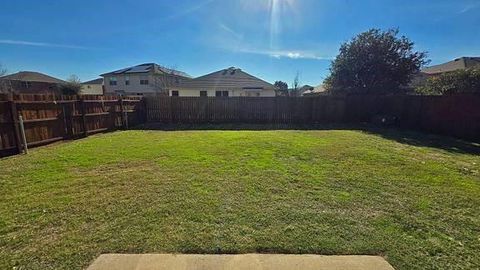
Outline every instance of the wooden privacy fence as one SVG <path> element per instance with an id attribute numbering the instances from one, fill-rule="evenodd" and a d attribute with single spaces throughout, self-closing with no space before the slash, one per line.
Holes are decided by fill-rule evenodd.
<path id="1" fill-rule="evenodd" d="M 231 97 L 227 98 L 207 97 L 146 97 L 147 121 L 152 122 L 177 123 L 287 123 L 297 124 L 320 123 L 353 123 L 370 122 L 373 117 L 380 115 L 396 116 L 397 120 L 396 124 L 401 127 L 454 136 L 477 141 L 480 140 L 480 95 L 424 96 L 395 95 L 389 96 L 373 96 L 334 96 L 300 97 L 296 98 L 288 97 Z"/>
<path id="2" fill-rule="evenodd" d="M 22 152 L 23 146 L 23 141 L 20 122 L 23 118 L 24 133 L 28 148 L 66 139 L 73 139 L 87 136 L 91 134 L 122 128 L 139 124 L 145 121 L 145 115 L 143 99 L 139 97 L 93 96 L 63 96 L 41 95 L 0 95 L 0 156 L 4 156 Z"/>
<path id="3" fill-rule="evenodd" d="M 428 96 L 327 96 L 292 98 L 288 97 L 231 97 L 227 98 L 207 97 L 151 97 L 77 96 L 21 95 L 0 95 L 0 157 L 21 152 L 23 148 L 20 119 L 23 119 L 24 133 L 28 148 L 61 140 L 83 137 L 96 133 L 137 125 L 145 122 L 182 123 L 273 123 L 300 124 L 358 123 L 371 121 L 373 117 L 380 115 L 396 116 L 397 120 L 396 124 L 401 127 L 454 136 L 480 142 L 480 95 Z"/>

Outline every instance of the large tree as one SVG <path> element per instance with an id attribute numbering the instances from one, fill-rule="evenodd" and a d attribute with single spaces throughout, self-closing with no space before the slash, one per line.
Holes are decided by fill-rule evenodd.
<path id="1" fill-rule="evenodd" d="M 421 67 L 428 63 L 425 52 L 420 52 L 414 51 L 414 43 L 404 36 L 398 37 L 398 29 L 384 31 L 377 29 L 372 29 L 355 37 L 350 41 L 343 44 L 340 49 L 340 53 L 332 63 L 330 69 L 331 74 L 326 79 L 324 83 L 328 90 L 334 93 L 377 93 L 396 92 L 401 91 L 402 86 L 407 86 L 411 80 L 413 75 L 419 72 Z"/>

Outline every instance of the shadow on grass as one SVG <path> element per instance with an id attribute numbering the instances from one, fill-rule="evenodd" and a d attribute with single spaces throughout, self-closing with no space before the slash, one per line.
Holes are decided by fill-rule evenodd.
<path id="1" fill-rule="evenodd" d="M 393 140 L 403 144 L 413 145 L 414 146 L 435 148 L 444 150 L 450 152 L 464 154 L 480 155 L 480 144 L 451 137 L 431 134 L 414 131 L 395 128 L 386 128 L 370 127 L 364 130 L 366 132 L 378 135 L 386 139 Z"/>
<path id="2" fill-rule="evenodd" d="M 148 123 L 138 127 L 138 129 L 147 130 L 177 131 L 200 130 L 230 130 L 234 131 L 247 130 L 255 131 L 272 130 L 356 130 L 380 136 L 386 139 L 396 141 L 400 143 L 405 144 L 422 147 L 428 147 L 440 149 L 450 152 L 456 153 L 467 154 L 480 155 L 480 143 L 471 142 L 450 137 L 430 134 L 414 131 L 396 128 L 386 127 L 379 127 L 368 124 L 245 124 L 241 123 L 219 124 L 174 124 L 152 123 Z"/>

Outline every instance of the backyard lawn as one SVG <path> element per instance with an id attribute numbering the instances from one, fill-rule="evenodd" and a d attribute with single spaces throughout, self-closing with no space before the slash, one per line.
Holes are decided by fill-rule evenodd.
<path id="1" fill-rule="evenodd" d="M 357 130 L 307 130 L 303 131 L 128 131 L 111 133 L 34 149 L 27 155 L 0 159 L 0 269 L 83 269 L 102 253 L 251 253 L 370 254 L 384 256 L 397 270 L 424 269 L 480 269 L 480 146 L 447 138 L 395 131 L 368 132 Z"/>

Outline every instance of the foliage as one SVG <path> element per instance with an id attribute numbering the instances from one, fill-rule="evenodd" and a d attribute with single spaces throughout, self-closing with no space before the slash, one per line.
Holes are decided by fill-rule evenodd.
<path id="1" fill-rule="evenodd" d="M 460 93 L 480 93 L 480 69 L 468 69 L 466 70 L 459 70 L 442 74 L 441 75 L 428 78 L 426 84 L 415 89 L 419 94 L 435 95 L 451 94 Z"/>
<path id="2" fill-rule="evenodd" d="M 287 90 L 288 88 L 288 84 L 286 82 L 280 81 L 276 81 L 274 84 L 275 88 L 281 90 Z"/>
<path id="3" fill-rule="evenodd" d="M 29 154 L 0 159 L 0 269 L 85 269 L 100 253 L 247 253 L 252 252 L 330 254 L 381 254 L 398 270 L 435 269 L 477 269 L 479 254 L 478 229 L 480 225 L 480 156 L 469 152 L 462 152 L 463 146 L 451 143 L 453 139 L 395 130 L 378 135 L 363 131 L 336 130 L 312 131 L 276 131 L 129 131 L 104 134 L 77 141 L 56 144 L 31 150 Z M 436 148 L 420 144 L 433 141 Z M 386 139 L 393 137 L 408 144 Z"/>
<path id="4" fill-rule="evenodd" d="M 288 84 L 286 82 L 280 81 L 276 81 L 274 84 L 276 90 L 277 96 L 284 96 L 288 95 Z"/>
<path id="5" fill-rule="evenodd" d="M 59 84 L 59 89 L 62 94 L 65 95 L 76 95 L 80 94 L 82 87 L 82 85 L 80 79 L 75 75 L 71 75 L 66 81 L 66 82 L 60 85 Z"/>
<path id="6" fill-rule="evenodd" d="M 404 36 L 398 37 L 399 30 L 392 30 L 382 31 L 379 29 L 372 29 L 355 37 L 350 41 L 343 44 L 340 49 L 340 53 L 332 63 L 330 69 L 331 74 L 325 79 L 325 84 L 328 90 L 334 93 L 360 93 L 364 94 L 375 93 L 398 92 L 402 86 L 406 86 L 411 80 L 413 75 L 419 71 L 421 67 L 427 63 L 425 52 L 417 52 L 413 50 L 414 43 Z"/>

